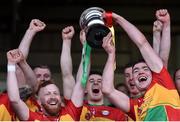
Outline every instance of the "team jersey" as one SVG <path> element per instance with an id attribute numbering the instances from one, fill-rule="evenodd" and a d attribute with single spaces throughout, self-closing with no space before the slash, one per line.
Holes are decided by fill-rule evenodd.
<path id="1" fill-rule="evenodd" d="M 29 116 L 28 121 L 78 121 L 80 117 L 80 112 L 81 114 L 82 107 L 76 108 L 78 107 L 75 107 L 73 103 L 70 100 L 66 105 L 65 107 L 61 108 L 60 113 L 59 111 L 59 116 L 55 117 L 49 116 L 44 115 L 42 112 L 35 112 L 29 111 Z"/>
<path id="2" fill-rule="evenodd" d="M 0 94 L 0 121 L 6 121 L 19 120 L 16 116 L 13 110 L 9 100 L 8 95 L 7 93 L 4 93 Z M 40 108 L 40 107 L 36 101 L 33 97 L 30 97 L 26 102 L 27 105 L 30 110 L 36 112 L 34 111 L 38 111 Z"/>
<path id="3" fill-rule="evenodd" d="M 171 78 L 171 77 L 167 70 L 163 67 L 163 68 L 160 73 L 152 73 L 152 81 L 144 96 L 140 98 L 136 99 L 130 99 L 130 112 L 128 113 L 132 118 L 137 120 L 138 121 L 176 121 L 180 120 L 180 99 L 177 90 L 176 90 L 172 79 Z"/>
<path id="4" fill-rule="evenodd" d="M 14 113 L 10 104 L 10 103 L 7 93 L 1 93 L 0 96 L 0 121 L 12 121 L 13 119 Z"/>
<path id="5" fill-rule="evenodd" d="M 40 110 L 40 106 L 34 96 L 29 97 L 31 98 L 27 98 L 29 99 L 25 102 L 28 107 L 31 111 L 35 112 Z"/>
<path id="6" fill-rule="evenodd" d="M 123 121 L 127 120 L 127 116 L 122 112 L 118 109 L 112 107 L 106 106 L 102 106 L 104 105 L 98 106 L 89 105 L 85 103 L 84 104 L 81 114 L 80 119 L 82 121 Z"/>

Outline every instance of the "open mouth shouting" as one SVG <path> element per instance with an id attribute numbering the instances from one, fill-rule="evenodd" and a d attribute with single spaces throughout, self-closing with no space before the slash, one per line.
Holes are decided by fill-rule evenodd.
<path id="1" fill-rule="evenodd" d="M 47 103 L 52 106 L 54 106 L 58 104 L 58 100 L 54 98 L 52 98 L 48 100 Z"/>
<path id="2" fill-rule="evenodd" d="M 94 85 L 93 87 L 92 85 L 92 93 L 95 95 L 99 95 L 100 91 L 100 89 L 98 85 Z"/>
<path id="3" fill-rule="evenodd" d="M 139 82 L 143 82 L 147 81 L 147 77 L 145 76 L 140 76 L 138 79 Z"/>
<path id="4" fill-rule="evenodd" d="M 93 93 L 97 94 L 101 91 L 100 90 L 95 88 L 96 89 L 91 90 L 93 91 Z"/>

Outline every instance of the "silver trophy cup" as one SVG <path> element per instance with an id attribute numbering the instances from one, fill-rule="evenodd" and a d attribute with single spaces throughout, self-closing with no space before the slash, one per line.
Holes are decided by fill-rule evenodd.
<path id="1" fill-rule="evenodd" d="M 102 14 L 106 11 L 101 8 L 97 7 L 92 7 L 87 9 L 81 14 L 79 22 L 81 29 L 84 29 L 86 33 L 86 38 L 87 42 L 91 47 L 96 48 L 101 48 L 102 46 L 102 41 L 105 36 L 110 32 L 109 28 L 105 25 L 105 22 L 102 16 Z"/>

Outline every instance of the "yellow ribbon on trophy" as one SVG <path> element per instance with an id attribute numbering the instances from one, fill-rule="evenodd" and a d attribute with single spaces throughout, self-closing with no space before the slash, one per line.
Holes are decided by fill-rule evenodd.
<path id="1" fill-rule="evenodd" d="M 107 25 L 110 30 L 112 34 L 114 46 L 115 46 L 115 33 L 113 25 L 112 14 L 112 12 L 107 12 L 105 13 L 106 27 Z M 114 63 L 114 71 L 116 68 L 116 60 Z"/>

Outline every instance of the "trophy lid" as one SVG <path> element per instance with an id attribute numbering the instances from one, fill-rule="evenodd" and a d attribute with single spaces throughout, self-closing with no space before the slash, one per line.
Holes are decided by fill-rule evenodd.
<path id="1" fill-rule="evenodd" d="M 91 7 L 89 8 L 85 10 L 84 10 L 80 17 L 79 24 L 81 28 L 82 29 L 83 29 L 87 26 L 89 26 L 89 23 L 93 21 L 94 20 L 96 20 L 96 23 L 103 24 L 104 24 L 103 20 L 102 15 L 105 11 L 104 9 L 97 7 Z"/>

